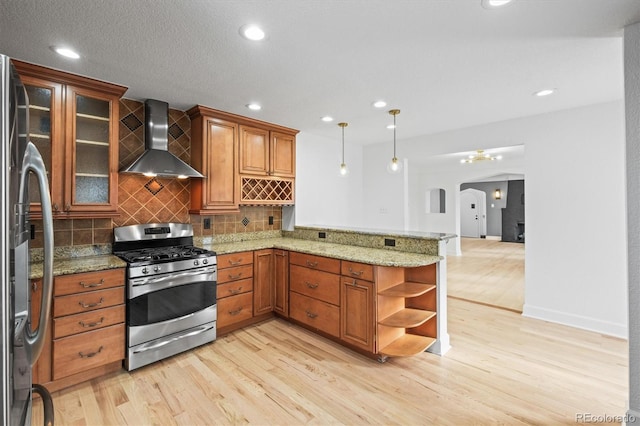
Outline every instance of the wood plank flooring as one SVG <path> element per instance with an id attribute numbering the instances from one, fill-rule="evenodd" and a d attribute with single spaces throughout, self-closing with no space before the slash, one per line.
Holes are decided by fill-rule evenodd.
<path id="1" fill-rule="evenodd" d="M 199 348 L 129 373 L 125 371 L 54 393 L 56 425 L 226 425 L 245 424 L 268 425 L 328 424 L 441 425 L 492 424 L 573 424 L 580 413 L 597 415 L 624 416 L 627 395 L 627 343 L 622 340 L 524 317 L 513 312 L 449 298 L 449 327 L 452 349 L 443 357 L 427 353 L 408 358 L 393 358 L 383 364 L 357 354 L 332 342 L 282 320 L 275 319 L 238 331 Z M 41 403 L 35 402 L 33 425 L 42 424 Z"/>
<path id="2" fill-rule="evenodd" d="M 525 244 L 519 243 L 502 242 L 497 240 L 472 238 L 461 238 L 461 256 L 447 256 L 447 283 L 449 296 L 512 310 L 521 313 L 524 302 L 524 260 Z"/>

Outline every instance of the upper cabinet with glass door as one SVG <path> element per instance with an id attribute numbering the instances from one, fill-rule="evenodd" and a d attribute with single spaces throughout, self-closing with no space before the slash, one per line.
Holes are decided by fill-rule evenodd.
<path id="1" fill-rule="evenodd" d="M 26 86 L 29 97 L 30 137 L 43 154 L 50 181 L 52 204 L 55 217 L 60 218 L 89 217 L 108 217 L 117 215 L 117 183 L 119 98 L 127 91 L 124 87 L 17 61 L 13 61 Z M 39 206 L 33 202 L 31 209 L 32 215 L 38 216 Z M 37 192 L 32 201 L 37 200 Z"/>

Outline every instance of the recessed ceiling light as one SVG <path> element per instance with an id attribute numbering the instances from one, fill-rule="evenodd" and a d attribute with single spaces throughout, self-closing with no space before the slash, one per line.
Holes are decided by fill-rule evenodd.
<path id="1" fill-rule="evenodd" d="M 557 90 L 558 89 L 544 89 L 534 93 L 534 96 L 541 97 L 549 96 L 550 95 L 554 94 Z"/>
<path id="2" fill-rule="evenodd" d="M 321 119 L 322 121 L 327 122 L 332 122 L 333 120 L 333 118 L 329 116 L 323 116 Z"/>
<path id="3" fill-rule="evenodd" d="M 252 110 L 256 111 L 261 110 L 262 106 L 256 103 L 249 103 L 251 104 L 247 104 L 246 107 Z"/>
<path id="4" fill-rule="evenodd" d="M 386 102 L 382 100 L 378 100 L 373 103 L 373 106 L 376 108 L 382 108 L 386 106 L 387 104 Z"/>
<path id="5" fill-rule="evenodd" d="M 51 49 L 60 55 L 69 58 L 73 59 L 77 59 L 81 57 L 78 53 L 71 49 L 66 47 L 62 47 L 52 46 Z"/>
<path id="6" fill-rule="evenodd" d="M 240 28 L 240 34 L 244 37 L 250 40 L 255 41 L 259 41 L 265 38 L 265 34 L 263 30 L 259 27 L 255 25 L 245 25 Z"/>
<path id="7" fill-rule="evenodd" d="M 481 0 L 481 3 L 484 8 L 489 9 L 493 9 L 505 6 L 511 3 L 514 0 Z"/>

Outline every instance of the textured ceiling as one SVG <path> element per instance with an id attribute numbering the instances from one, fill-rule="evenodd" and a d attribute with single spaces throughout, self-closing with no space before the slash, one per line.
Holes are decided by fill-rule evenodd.
<path id="1" fill-rule="evenodd" d="M 349 121 L 347 141 L 361 144 L 390 141 L 388 108 L 399 108 L 398 139 L 399 139 L 623 98 L 622 27 L 640 20 L 640 0 L 518 0 L 504 9 L 485 10 L 478 0 L 234 0 L 47 0 L 0 0 L 0 52 L 20 59 L 128 86 L 125 97 L 141 100 L 151 97 L 169 102 L 172 108 L 186 109 L 198 103 L 332 138 L 340 138 L 337 121 Z M 261 23 L 268 37 L 258 44 L 239 37 L 239 28 L 246 23 Z M 83 55 L 79 61 L 64 60 L 49 49 L 50 45 L 70 44 Z M 557 95 L 540 99 L 531 93 L 546 87 L 559 88 Z M 371 102 L 382 97 L 390 104 L 383 110 L 372 109 Z M 263 111 L 253 112 L 244 107 L 252 100 L 263 104 Z M 320 122 L 320 117 L 329 114 L 337 120 L 330 124 Z"/>

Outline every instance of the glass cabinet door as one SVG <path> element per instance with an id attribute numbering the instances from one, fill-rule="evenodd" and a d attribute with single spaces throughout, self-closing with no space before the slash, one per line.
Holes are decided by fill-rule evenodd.
<path id="1" fill-rule="evenodd" d="M 43 159 L 47 174 L 54 212 L 60 209 L 60 200 L 55 188 L 59 177 L 59 171 L 54 168 L 54 159 L 58 154 L 57 147 L 60 143 L 60 116 L 61 88 L 59 84 L 51 83 L 35 79 L 23 78 L 29 101 L 29 124 L 28 135 L 29 139 L 38 149 Z M 31 203 L 31 214 L 40 214 L 40 191 L 35 176 L 31 174 L 29 180 L 29 196 Z"/>
<path id="2" fill-rule="evenodd" d="M 110 140 L 110 102 L 76 94 L 75 135 L 75 168 L 74 173 L 75 193 L 74 202 L 82 204 L 95 203 L 104 204 L 109 202 Z"/>

